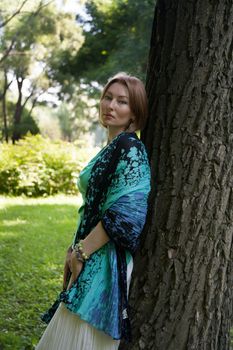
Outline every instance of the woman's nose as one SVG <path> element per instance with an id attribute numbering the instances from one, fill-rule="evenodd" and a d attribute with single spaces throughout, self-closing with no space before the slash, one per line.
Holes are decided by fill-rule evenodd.
<path id="1" fill-rule="evenodd" d="M 116 108 L 115 107 L 115 99 L 112 99 L 110 102 L 109 107 L 112 109 Z"/>

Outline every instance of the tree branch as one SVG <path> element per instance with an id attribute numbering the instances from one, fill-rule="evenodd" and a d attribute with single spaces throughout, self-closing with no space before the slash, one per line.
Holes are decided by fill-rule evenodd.
<path id="1" fill-rule="evenodd" d="M 10 82 L 7 82 L 6 78 L 5 81 L 8 83 L 4 84 L 4 89 L 2 93 L 0 95 L 0 101 L 3 99 L 6 94 L 6 93 L 10 86 L 13 81 L 12 79 Z M 4 72 L 5 74 L 5 71 Z"/>
<path id="2" fill-rule="evenodd" d="M 43 8 L 47 6 L 51 3 L 55 1 L 53 0 L 51 0 L 44 4 L 43 5 L 43 1 L 40 1 L 40 2 L 37 9 L 33 12 L 31 14 L 28 18 L 25 24 L 29 24 L 32 17 L 34 17 L 38 15 Z M 9 46 L 6 50 L 3 56 L 0 60 L 0 64 L 6 59 L 11 51 L 16 40 L 16 39 L 20 33 L 20 29 L 19 32 L 13 36 L 13 37 Z M 16 11 L 11 17 L 11 19 L 20 12 L 20 10 L 22 7 L 28 0 L 24 0 L 24 1 L 19 10 Z M 6 25 L 6 21 L 8 23 L 10 20 L 10 18 L 4 22 Z M 4 25 L 0 25 L 0 29 L 2 26 Z"/>
<path id="3" fill-rule="evenodd" d="M 39 97 L 45 92 L 43 91 L 41 91 L 37 96 L 36 95 L 34 99 L 33 99 L 31 108 L 28 113 L 28 116 L 31 116 L 33 110 L 37 102 Z"/>
<path id="4" fill-rule="evenodd" d="M 0 28 L 1 28 L 8 24 L 15 16 L 21 12 L 21 10 L 25 4 L 26 2 L 27 4 L 28 0 L 24 0 L 20 7 L 8 18 L 0 24 Z"/>
<path id="5" fill-rule="evenodd" d="M 0 64 L 7 58 L 10 52 L 11 51 L 16 39 L 16 35 L 12 38 L 11 43 L 5 52 L 3 56 L 0 60 Z"/>
<path id="6" fill-rule="evenodd" d="M 26 104 L 27 104 L 28 100 L 34 95 L 35 89 L 36 88 L 33 88 L 29 95 L 26 97 L 24 103 L 22 105 L 22 109 L 24 109 Z"/>

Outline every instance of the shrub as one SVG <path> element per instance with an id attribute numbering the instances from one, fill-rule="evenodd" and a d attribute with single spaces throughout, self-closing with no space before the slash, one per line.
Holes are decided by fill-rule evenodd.
<path id="1" fill-rule="evenodd" d="M 44 138 L 40 135 L 28 135 L 14 145 L 4 143 L 0 145 L 0 194 L 17 195 L 24 195 L 33 197 L 49 195 L 60 193 L 72 194 L 77 193 L 76 181 L 78 174 L 92 154 L 93 156 L 96 150 L 62 141 L 54 141 Z"/>

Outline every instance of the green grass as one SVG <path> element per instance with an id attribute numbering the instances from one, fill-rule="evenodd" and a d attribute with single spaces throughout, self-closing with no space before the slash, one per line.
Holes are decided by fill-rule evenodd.
<path id="1" fill-rule="evenodd" d="M 66 249 L 71 243 L 76 226 L 77 218 L 77 211 L 80 200 L 76 197 L 57 196 L 42 199 L 8 198 L 0 197 L 0 295 L 1 299 L 0 308 L 0 349 L 20 350 L 33 349 L 46 326 L 40 320 L 40 316 L 53 302 L 61 290 L 63 265 Z"/>

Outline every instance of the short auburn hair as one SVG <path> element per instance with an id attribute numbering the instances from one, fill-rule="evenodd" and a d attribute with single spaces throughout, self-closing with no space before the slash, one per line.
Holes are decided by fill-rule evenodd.
<path id="1" fill-rule="evenodd" d="M 103 99 L 109 87 L 114 83 L 119 83 L 126 87 L 128 91 L 129 95 L 129 106 L 132 112 L 135 117 L 135 130 L 143 130 L 145 126 L 148 114 L 148 101 L 144 85 L 142 81 L 135 76 L 131 76 L 123 72 L 118 73 L 108 80 L 107 84 L 104 87 L 101 96 L 100 101 Z M 100 123 L 105 126 L 103 122 L 101 114 L 99 115 Z"/>

